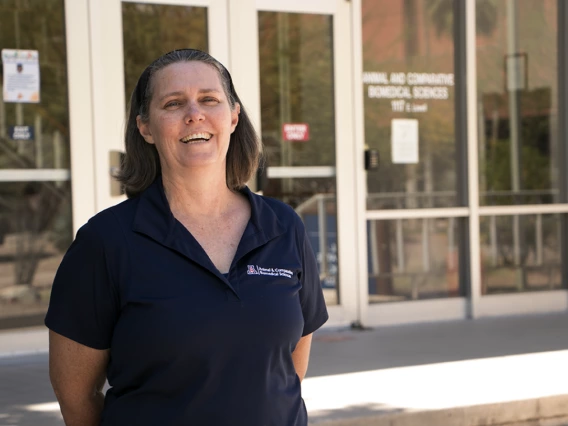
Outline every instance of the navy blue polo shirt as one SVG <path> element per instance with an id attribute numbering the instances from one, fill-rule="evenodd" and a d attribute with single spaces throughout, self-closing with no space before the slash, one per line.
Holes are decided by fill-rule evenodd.
<path id="1" fill-rule="evenodd" d="M 302 222 L 292 208 L 276 200 L 258 196 L 246 188 L 242 191 L 251 203 L 251 214 L 227 277 L 220 273 L 198 243 L 182 224 L 173 217 L 163 190 L 161 179 L 157 180 L 139 196 L 99 213 L 81 228 L 58 269 L 45 322 L 50 329 L 86 346 L 98 349 L 111 349 L 107 377 L 111 388 L 107 391 L 101 425 L 124 425 L 305 426 L 307 416 L 291 355 L 300 338 L 318 329 L 328 318 L 320 284 L 317 264 Z"/>

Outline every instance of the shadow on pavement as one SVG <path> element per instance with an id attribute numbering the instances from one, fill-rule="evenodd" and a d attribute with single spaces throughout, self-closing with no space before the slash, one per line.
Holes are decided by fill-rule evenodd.
<path id="1" fill-rule="evenodd" d="M 32 407 L 41 404 L 53 404 L 56 399 L 50 384 L 48 374 L 48 357 L 46 353 L 32 355 L 0 358 L 0 426 L 64 426 L 60 411 L 52 408 L 48 405 L 45 411 L 38 407 L 42 411 L 34 411 Z"/>

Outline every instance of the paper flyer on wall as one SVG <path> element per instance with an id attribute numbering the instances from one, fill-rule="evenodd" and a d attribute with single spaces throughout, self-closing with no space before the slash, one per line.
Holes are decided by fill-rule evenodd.
<path id="1" fill-rule="evenodd" d="M 393 119 L 391 123 L 391 138 L 392 160 L 393 164 L 415 164 L 419 162 L 419 141 L 418 120 L 414 119 Z"/>
<path id="2" fill-rule="evenodd" d="M 3 98 L 4 102 L 22 103 L 40 103 L 40 82 L 39 59 L 39 52 L 35 50 L 2 49 L 3 79 Z"/>

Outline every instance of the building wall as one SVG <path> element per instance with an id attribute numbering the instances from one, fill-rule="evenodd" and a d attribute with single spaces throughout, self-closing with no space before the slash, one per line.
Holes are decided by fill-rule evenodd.
<path id="1" fill-rule="evenodd" d="M 449 81 L 409 84 L 409 74 L 443 75 L 456 81 L 456 31 L 453 0 L 363 0 L 328 2 L 186 0 L 172 5 L 112 0 L 47 0 L 40 3 L 23 0 L 0 3 L 0 44 L 3 49 L 28 49 L 39 52 L 41 96 L 39 103 L 0 102 L 0 328 L 42 322 L 54 273 L 75 232 L 90 215 L 123 199 L 110 179 L 111 151 L 122 151 L 123 112 L 137 77 L 146 64 L 158 55 L 175 48 L 191 46 L 210 51 L 231 69 L 236 84 L 262 136 L 267 164 L 251 187 L 291 204 L 306 221 L 319 261 L 322 282 L 335 324 L 397 322 L 403 317 L 420 322 L 424 311 L 433 319 L 472 315 L 462 307 L 473 302 L 470 270 L 472 251 L 481 253 L 481 298 L 487 314 L 515 313 L 504 305 L 531 306 L 522 312 L 566 309 L 566 303 L 550 302 L 565 297 L 566 280 L 561 267 L 567 206 L 562 203 L 564 141 L 559 139 L 559 58 L 563 55 L 558 46 L 558 0 L 475 1 L 476 15 L 465 20 L 476 27 L 475 43 L 466 47 L 476 51 L 477 111 L 469 111 L 467 126 L 476 126 L 478 140 L 463 140 L 456 115 L 459 93 Z M 480 230 L 470 230 L 462 185 L 471 164 L 460 154 L 470 146 L 477 148 L 478 181 L 468 183 L 469 190 L 479 191 Z M 393 120 L 415 120 L 419 137 L 408 145 L 414 160 L 394 160 Z M 311 132 L 307 141 L 286 141 L 281 128 L 286 122 L 306 125 Z M 363 172 L 363 146 L 379 153 L 378 169 Z M 507 57 L 518 70 L 515 91 L 508 87 Z M 12 127 L 19 125 L 35 134 L 27 140 L 14 140 Z M 409 91 L 411 98 L 385 94 L 388 86 Z M 384 74 L 385 81 L 365 81 L 367 73 Z M 472 231 L 478 234 L 480 246 L 468 246 Z M 434 95 L 415 96 L 417 86 Z M 514 27 L 507 18 L 516 14 Z M 496 294 L 508 296 L 497 302 Z"/>

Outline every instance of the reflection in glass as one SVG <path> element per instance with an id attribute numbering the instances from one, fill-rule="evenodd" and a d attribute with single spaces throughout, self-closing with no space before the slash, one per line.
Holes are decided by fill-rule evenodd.
<path id="1" fill-rule="evenodd" d="M 261 72 L 262 135 L 268 166 L 335 166 L 335 135 L 332 48 L 332 20 L 330 16 L 268 12 L 259 12 L 259 41 Z M 284 123 L 298 123 L 307 124 L 309 128 L 309 141 L 294 141 L 284 140 L 282 127 Z"/>
<path id="2" fill-rule="evenodd" d="M 450 218 L 435 218 L 437 219 L 373 220 L 367 222 L 368 241 L 369 303 L 375 303 L 462 296 L 459 276 L 459 245 L 457 227 L 458 221 L 464 219 Z"/>
<path id="3" fill-rule="evenodd" d="M 291 205 L 303 219 L 313 247 L 318 257 L 320 276 L 327 303 L 338 304 L 336 184 L 335 173 L 335 128 L 334 107 L 332 17 L 322 15 L 267 12 L 259 12 L 259 33 L 262 139 L 264 146 L 264 165 L 258 177 L 258 187 L 265 195 L 279 199 Z M 298 124 L 302 130 L 294 137 L 284 131 L 284 124 Z"/>
<path id="4" fill-rule="evenodd" d="M 560 239 L 560 215 L 540 214 L 538 215 L 506 216 L 496 216 L 482 217 L 480 221 L 481 254 L 482 266 L 481 274 L 482 278 L 482 294 L 559 289 L 562 284 L 561 276 Z M 514 237 L 515 228 L 520 230 L 519 238 Z"/>
<path id="5" fill-rule="evenodd" d="M 40 85 L 40 103 L 4 103 L 0 96 L 0 169 L 70 169 L 69 138 L 69 125 L 67 99 L 67 76 L 63 0 L 47 0 L 40 2 L 33 2 L 33 8 L 23 2 L 0 2 L 0 47 L 14 49 L 35 50 L 39 51 Z M 11 140 L 10 129 L 14 126 L 28 126 L 34 135 L 28 140 Z M 3 83 L 0 77 L 0 88 Z"/>
<path id="6" fill-rule="evenodd" d="M 480 205 L 546 204 L 558 202 L 558 174 L 557 107 L 558 103 L 557 70 L 557 0 L 520 0 L 510 1 L 500 0 L 492 2 L 483 2 L 484 13 L 477 13 L 477 74 L 479 130 L 479 165 Z"/>
<path id="7" fill-rule="evenodd" d="M 451 207 L 459 205 L 456 196 L 457 179 L 456 142 L 454 123 L 454 67 L 453 0 L 362 0 L 362 6 L 364 107 L 365 115 L 365 138 L 367 147 L 380 151 L 379 169 L 367 172 L 368 209 L 393 209 Z M 394 137 L 392 129 L 396 119 L 406 119 L 417 120 L 418 134 L 414 137 Z"/>
<path id="8" fill-rule="evenodd" d="M 70 168 L 69 120 L 68 105 L 66 42 L 64 22 L 64 0 L 46 0 L 42 1 L 0 1 L 0 47 L 5 48 L 39 51 L 40 103 L 4 103 L 0 96 L 0 171 L 12 169 L 57 169 L 61 172 Z M 50 295 L 53 277 L 64 252 L 70 244 L 72 232 L 70 182 L 0 182 L 0 328 L 26 324 L 34 325 L 42 322 Z M 28 140 L 12 140 L 14 126 L 27 126 Z M 0 85 L 3 83 L 0 66 Z"/>
<path id="9" fill-rule="evenodd" d="M 337 283 L 338 278 L 337 229 L 336 199 L 334 193 L 320 193 L 313 195 L 313 191 L 305 191 L 309 196 L 297 197 L 292 205 L 300 216 L 305 224 L 309 239 L 316 256 L 326 304 L 338 304 Z M 301 189 L 303 185 L 311 186 L 313 179 L 298 179 L 294 186 Z"/>
<path id="10" fill-rule="evenodd" d="M 49 300 L 53 278 L 64 253 L 71 243 L 72 231 L 70 197 L 70 182 L 6 182 L 0 184 L 0 322 L 6 318 L 24 315 L 44 314 Z"/>
<path id="11" fill-rule="evenodd" d="M 163 54 L 175 49 L 192 48 L 208 51 L 207 32 L 207 9 L 202 7 L 144 4 L 122 2 L 123 32 L 125 79 L 126 105 L 141 73 L 154 60 Z"/>

